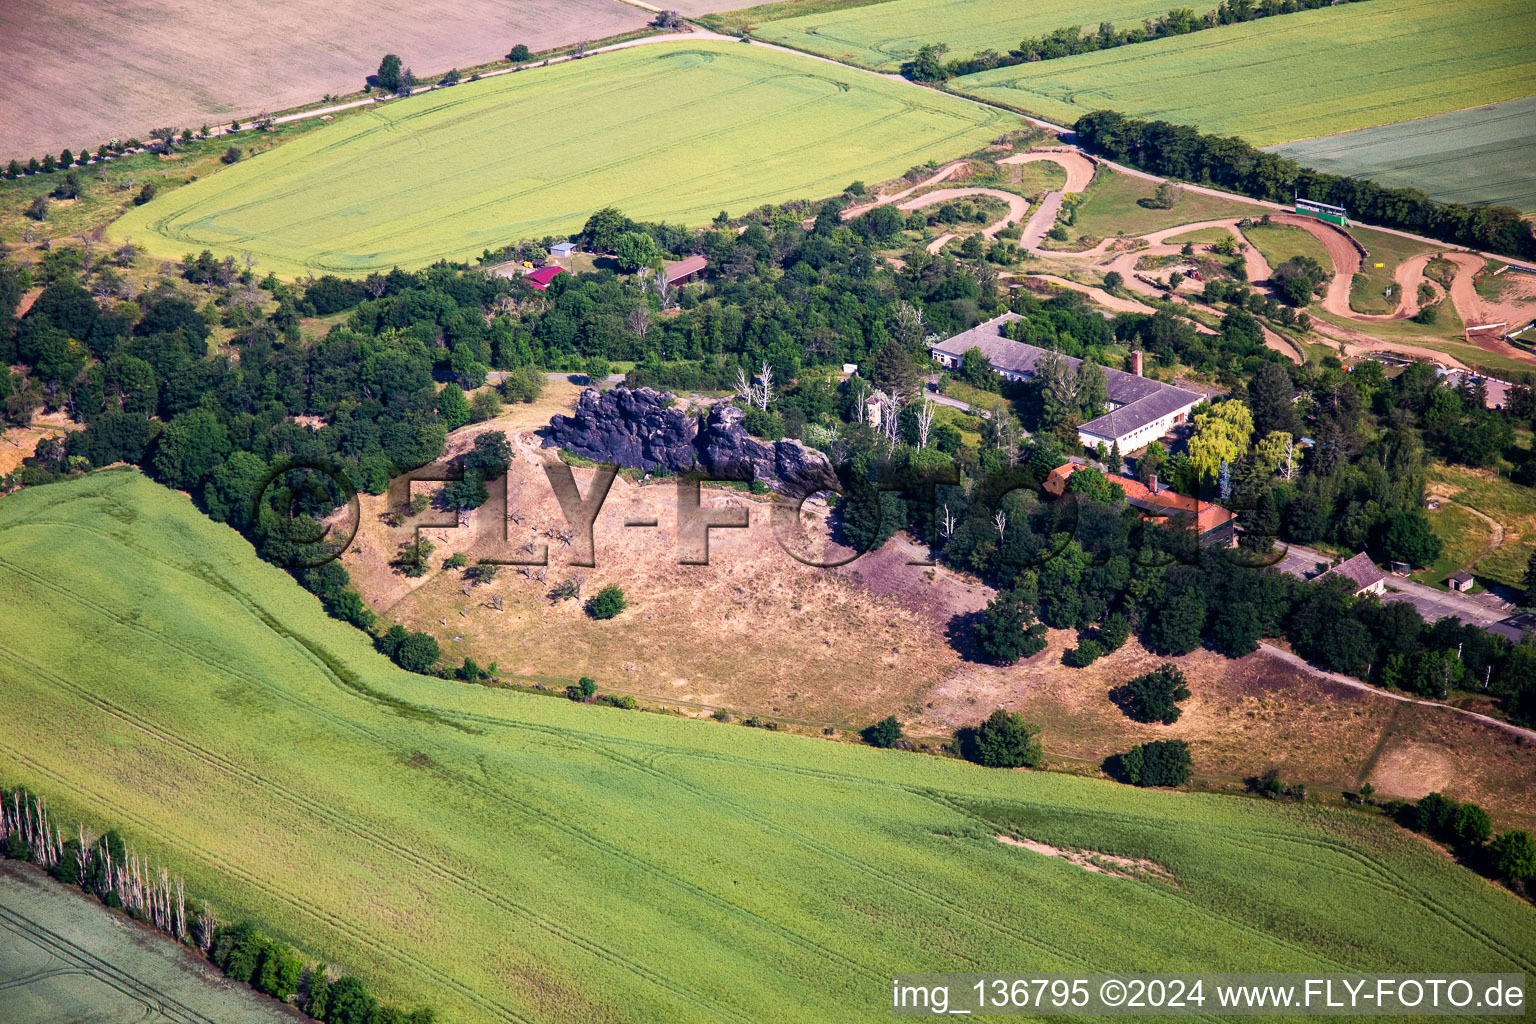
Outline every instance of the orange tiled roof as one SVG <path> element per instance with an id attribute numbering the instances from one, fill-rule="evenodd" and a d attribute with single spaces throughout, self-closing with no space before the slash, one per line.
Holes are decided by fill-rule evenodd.
<path id="1" fill-rule="evenodd" d="M 1221 506 L 1163 489 L 1155 494 L 1138 480 L 1115 474 L 1106 474 L 1109 480 L 1118 485 L 1125 491 L 1128 502 L 1138 507 L 1167 516 L 1191 515 L 1195 517 L 1201 535 L 1235 520 L 1235 514 Z M 1050 472 L 1044 486 L 1048 492 L 1057 495 L 1065 492 L 1067 482 L 1074 472 L 1087 467 L 1076 463 L 1066 463 Z"/>

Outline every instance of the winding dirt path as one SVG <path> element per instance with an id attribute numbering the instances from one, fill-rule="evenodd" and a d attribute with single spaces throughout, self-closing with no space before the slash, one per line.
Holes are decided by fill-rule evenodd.
<path id="1" fill-rule="evenodd" d="M 1092 180 L 1096 168 L 1094 162 L 1078 150 L 1042 149 L 1009 156 L 998 160 L 998 164 L 1020 164 L 1043 161 L 1055 162 L 1067 173 L 1067 181 L 1063 188 L 1048 192 L 1023 230 L 1020 243 L 1023 248 L 1036 253 L 1082 259 L 1094 258 L 1107 249 L 1109 239 L 1093 249 L 1073 254 L 1048 252 L 1039 248 L 1046 234 L 1055 223 L 1065 194 L 1082 192 Z"/>
<path id="2" fill-rule="evenodd" d="M 1166 245 L 1178 252 L 1182 247 L 1172 246 L 1166 240 L 1182 234 L 1205 229 L 1214 228 L 1226 230 L 1244 247 L 1242 251 L 1248 283 L 1252 285 L 1261 285 L 1270 278 L 1272 270 L 1262 252 L 1245 237 L 1238 226 L 1238 218 L 1229 218 L 1191 223 L 1151 233 L 1143 237 L 1154 246 Z"/>
<path id="3" fill-rule="evenodd" d="M 890 194 L 880 193 L 872 200 L 845 208 L 839 216 L 844 220 L 849 220 L 861 215 L 877 207 L 902 200 L 920 190 L 944 181 L 969 164 L 969 160 L 959 159 L 944 165 L 927 178 L 905 189 Z"/>
<path id="4" fill-rule="evenodd" d="M 1063 168 L 1067 175 L 1067 180 L 1061 192 L 1076 193 L 1085 190 L 1092 180 L 1096 169 L 1094 162 L 1078 150 L 1040 149 L 1008 156 L 995 161 L 1001 165 L 1018 165 L 1036 162 L 1054 162 Z"/>
<path id="5" fill-rule="evenodd" d="M 951 200 L 971 197 L 984 196 L 999 199 L 1007 203 L 1009 210 L 1003 218 L 983 228 L 981 235 L 990 241 L 1004 228 L 1024 218 L 1030 208 L 1027 200 L 1016 194 L 984 187 L 938 189 L 898 204 L 898 209 L 909 212 Z M 942 243 L 928 251 L 935 253 Z M 944 237 L 946 241 L 955 236 L 951 233 Z"/>
<path id="6" fill-rule="evenodd" d="M 1164 291 L 1136 271 L 1136 263 L 1144 256 L 1182 255 L 1182 246 L 1160 243 L 1119 255 L 1102 267 L 1105 272 L 1112 270 L 1120 273 L 1127 287 L 1144 295 L 1172 300 L 1216 312 L 1198 301 L 1190 294 Z M 1298 346 L 1268 327 L 1260 324 L 1265 346 L 1280 353 L 1298 365 L 1306 363 L 1306 355 Z M 1244 254 L 1250 276 L 1250 283 L 1261 285 L 1269 276 L 1268 264 L 1256 248 L 1249 244 Z M 1225 227 L 1246 244 L 1234 221 L 1204 222 L 1158 232 L 1148 237 L 1167 237 L 1203 227 Z M 1217 332 L 1191 319 L 1198 333 L 1213 335 Z M 1185 283 L 1193 290 L 1194 284 L 1187 279 Z"/>
<path id="7" fill-rule="evenodd" d="M 1098 305 L 1111 312 L 1152 314 L 1156 312 L 1155 308 L 1139 301 L 1110 293 L 1101 288 L 1085 284 L 1050 274 L 1028 274 L 1029 278 L 1046 282 L 1088 295 Z"/>

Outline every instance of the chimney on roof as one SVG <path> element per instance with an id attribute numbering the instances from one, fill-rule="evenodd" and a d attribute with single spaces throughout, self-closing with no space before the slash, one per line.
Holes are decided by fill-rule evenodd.
<path id="1" fill-rule="evenodd" d="M 1153 495 L 1159 493 L 1159 484 L 1157 475 L 1155 473 L 1149 475 L 1149 489 Z"/>
<path id="2" fill-rule="evenodd" d="M 1132 372 L 1138 377 L 1143 376 L 1143 352 L 1140 350 L 1134 350 L 1131 354 L 1132 364 Z"/>

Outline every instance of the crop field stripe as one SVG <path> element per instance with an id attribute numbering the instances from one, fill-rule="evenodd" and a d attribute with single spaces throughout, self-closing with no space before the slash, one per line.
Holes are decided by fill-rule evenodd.
<path id="1" fill-rule="evenodd" d="M 373 654 L 355 632 L 324 617 L 314 599 L 179 497 L 125 470 L 11 496 L 0 508 L 0 580 L 20 601 L 0 610 L 2 707 L 8 722 L 0 775 L 39 786 L 61 812 L 119 825 L 158 857 L 189 855 L 196 893 L 221 874 L 215 891 L 307 951 L 328 955 L 381 986 L 384 997 L 431 992 L 461 1020 L 548 1019 L 551 998 L 604 979 L 612 1002 L 593 1003 L 588 1019 L 646 1006 L 657 1020 L 719 1020 L 725 1007 L 755 1021 L 787 993 L 805 1021 L 874 1018 L 844 1011 L 901 964 L 962 970 L 1061 960 L 1063 969 L 1099 964 L 1117 935 L 1128 962 L 1255 963 L 1279 970 L 1364 964 L 1530 963 L 1536 950 L 1515 926 L 1528 911 L 1383 825 L 1336 811 L 1301 811 L 1215 797 L 1177 796 L 1033 773 L 991 773 L 946 761 L 602 709 L 402 675 Z M 1002 825 L 977 810 L 988 799 L 1040 841 L 1151 858 L 1174 872 L 1177 886 L 1106 878 L 997 844 Z M 687 1000 L 517 916 L 507 905 L 528 906 L 691 990 Z M 1426 887 L 1485 928 L 1469 934 L 1424 903 Z M 55 645 L 22 624 L 33 614 L 76 642 Z M 1076 921 L 1069 909 L 1094 901 L 1105 914 Z M 442 866 L 427 871 L 398 848 Z"/>
<path id="2" fill-rule="evenodd" d="M 964 76 L 950 83 L 951 90 L 1051 117 L 1072 119 L 1097 107 L 1195 125 L 1212 132 L 1239 134 L 1261 145 L 1398 121 L 1536 93 L 1536 21 L 1520 0 L 1372 0 L 1217 28 L 1146 43 Z M 1298 95 L 1291 87 L 1300 75 L 1310 90 Z"/>
<path id="3" fill-rule="evenodd" d="M 507 802 L 525 813 L 531 821 L 562 832 L 607 854 L 625 861 L 660 880 L 733 915 L 740 916 L 794 944 L 836 962 L 845 968 L 877 980 L 886 977 L 820 943 L 753 912 L 726 903 L 714 894 L 596 836 L 556 818 L 518 798 L 512 791 L 500 786 L 489 787 L 474 778 L 454 773 L 455 782 L 468 788 L 481 790 L 494 800 Z M 47 678 L 109 714 L 126 721 L 157 740 L 178 747 L 253 786 L 270 789 L 315 814 L 428 870 L 439 870 L 439 866 L 427 863 L 405 848 L 339 814 L 324 805 L 258 775 L 43 669 L 0 646 L 0 659 L 8 658 L 40 677 Z M 321 716 L 340 729 L 354 731 L 384 745 L 387 739 L 350 721 L 327 712 L 254 675 L 245 680 L 314 715 Z M 20 571 L 35 583 L 134 629 L 138 624 L 127 624 L 109 610 L 42 577 Z M 281 638 L 313 658 L 313 651 L 299 639 L 280 633 Z M 532 915 L 559 937 L 572 941 L 556 924 Z M 495 895 L 479 886 L 474 892 L 506 910 Z M 335 675 L 323 659 L 314 658 L 315 667 L 330 677 Z M 253 617 L 266 626 L 270 619 L 253 606 Z M 0 569 L 21 570 L 0 558 Z M 457 882 L 469 883 L 461 874 L 448 872 Z M 622 759 L 627 767 L 636 768 L 639 762 Z M 531 915 L 531 910 L 513 905 L 512 909 Z M 458 715 L 454 717 L 481 719 L 486 716 Z M 485 718 L 492 724 L 507 725 L 504 721 Z M 555 735 L 570 739 L 570 734 L 553 731 Z M 232 590 L 226 591 L 238 599 L 242 597 Z M 199 658 L 200 652 L 187 651 Z"/>
<path id="4" fill-rule="evenodd" d="M 8 930 L 65 962 L 66 967 L 38 972 L 0 984 L 0 991 L 29 984 L 42 978 L 67 973 L 83 973 L 144 1005 L 147 1014 L 154 1010 L 176 1024 L 221 1024 L 216 1019 L 207 1016 L 134 977 L 129 973 L 10 908 L 0 905 L 0 929 Z"/>
<path id="5" fill-rule="evenodd" d="M 182 748 L 223 770 L 237 775 L 247 784 L 276 791 L 315 814 L 430 870 L 435 870 L 436 866 L 422 861 L 378 834 L 360 827 L 352 819 L 341 816 L 326 807 L 260 777 L 116 706 L 69 683 L 33 664 L 27 663 L 23 666 L 33 673 L 75 692 L 83 699 L 118 717 L 127 720 L 157 740 Z M 895 886 L 946 909 L 952 906 L 941 896 L 913 884 L 905 884 L 854 858 L 847 857 L 795 830 L 787 829 L 739 804 L 732 804 L 733 808 L 744 817 L 822 855 L 846 864 L 875 881 Z M 705 796 L 698 788 L 659 771 L 644 761 L 624 757 L 597 744 L 593 737 L 581 735 L 569 730 L 557 730 L 481 715 L 457 715 L 480 724 L 499 725 L 508 728 L 533 730 L 567 739 L 576 739 L 588 745 L 597 753 L 632 769 L 649 774 L 665 784 L 684 789 L 696 796 Z M 1065 951 L 1019 931 L 984 922 L 1009 938 L 1038 948 L 1043 952 L 1059 957 L 1066 956 Z M 607 852 L 614 852 L 611 846 L 573 828 L 564 829 L 580 835 L 583 840 L 599 845 Z M 798 774 L 811 774 L 861 784 L 864 780 L 822 772 L 802 771 Z M 1087 970 L 1108 970 L 1104 965 L 1078 959 L 1073 966 Z M 517 805 L 521 802 L 499 787 L 494 797 Z M 843 958 L 833 957 L 873 977 L 883 977 Z M 770 767 L 760 763 L 714 755 L 714 760 L 732 760 L 758 767 Z M 897 786 L 901 790 L 928 798 L 928 793 L 911 787 Z M 533 820 L 543 820 L 536 809 L 522 807 Z M 460 778 L 461 785 L 477 786 L 473 780 Z M 0 657 L 16 657 L 0 646 Z M 687 756 L 675 749 L 666 751 L 669 755 Z M 84 604 L 91 604 L 77 595 L 67 595 Z M 314 706 L 298 702 L 313 712 L 320 713 Z M 818 946 L 817 951 L 830 956 L 830 951 Z M 1264 941 L 1274 942 L 1274 936 L 1263 936 Z M 462 876 L 454 874 L 453 878 L 463 881 Z M 48 581 L 33 580 L 47 586 Z M 545 824 L 560 824 L 545 820 Z"/>
<path id="6" fill-rule="evenodd" d="M 241 880 L 266 896 L 324 924 L 329 928 L 422 975 L 453 989 L 476 1005 L 493 1013 L 501 1019 L 521 1024 L 534 1024 L 532 1019 L 486 997 L 409 954 L 369 938 L 361 926 L 362 922 L 350 921 L 295 898 L 202 845 L 193 837 L 175 832 L 167 825 L 150 821 L 128 809 L 119 807 L 113 811 L 116 816 L 139 827 L 144 834 L 166 837 L 177 850 L 190 852 L 204 863 L 233 878 Z M 109 795 L 93 789 L 88 784 L 69 778 L 8 744 L 0 737 L 0 751 L 63 786 L 84 790 L 105 803 L 113 803 Z"/>
<path id="7" fill-rule="evenodd" d="M 1527 212 L 1536 212 L 1536 176 L 1531 167 L 1531 153 L 1536 150 L 1536 96 L 1288 143 L 1271 150 L 1327 172 L 1366 176 L 1390 185 L 1409 185 L 1420 188 L 1436 200 L 1509 205 Z"/>
<path id="8" fill-rule="evenodd" d="M 127 212 L 111 229 L 167 256 L 203 247 L 235 254 L 249 249 L 265 267 L 287 274 L 305 268 L 346 273 L 464 258 L 516 239 L 575 230 L 597 206 L 616 205 L 635 217 L 702 223 L 723 207 L 740 211 L 768 202 L 829 195 L 855 177 L 881 177 L 985 143 L 1013 121 L 1006 113 L 974 102 L 763 47 L 703 42 L 652 44 L 455 87 L 370 108 Z"/>
<path id="9" fill-rule="evenodd" d="M 1126 27 L 1166 12 L 1167 4 L 1161 0 L 1105 0 L 1089 11 L 1075 0 L 1043 0 L 1024 6 L 1008 0 L 889 0 L 874 6 L 839 9 L 772 20 L 754 24 L 753 37 L 882 71 L 893 71 L 923 43 L 945 43 L 952 57 L 970 57 L 982 49 L 1010 50 L 1027 37 L 1044 35 L 1058 28 L 1074 24 L 1094 28 L 1103 20 Z"/>
<path id="10" fill-rule="evenodd" d="M 216 769 L 235 776 L 248 785 L 276 793 L 285 800 L 407 862 L 450 881 L 504 911 L 526 917 L 552 935 L 688 1000 L 704 1005 L 689 989 L 621 956 L 527 907 L 475 883 L 462 874 L 428 859 L 346 815 L 224 759 L 165 728 L 85 690 L 0 646 L 0 660 L 8 660 L 70 692 L 109 714 L 128 723 L 158 741 L 188 752 Z M 617 848 L 525 804 L 504 788 L 496 787 L 489 795 L 518 807 L 533 821 L 568 833 L 612 856 L 619 854 Z M 885 978 L 827 948 L 762 918 L 754 922 L 778 933 L 785 939 L 873 978 Z M 717 898 L 630 854 L 623 858 L 663 880 L 713 902 Z M 709 1007 L 712 1012 L 749 1021 L 734 1010 L 718 1005 Z M 466 787 L 485 789 L 476 780 L 460 776 L 455 780 Z M 340 727 L 363 731 L 357 725 L 327 715 Z M 301 700 L 294 703 L 314 713 L 324 714 Z M 83 604 L 90 604 L 76 595 L 68 595 Z M 280 696 L 280 691 L 267 685 L 268 690 Z M 730 907 L 732 913 L 740 914 L 740 908 Z"/>
<path id="11" fill-rule="evenodd" d="M 1536 961 L 1523 961 L 1520 955 L 1422 890 L 1407 885 L 1401 877 L 1385 870 L 1379 863 L 1344 844 L 1301 839 L 1287 832 L 1272 831 L 1261 833 L 1271 844 L 1291 844 L 1341 855 L 1364 870 L 1354 877 L 1394 898 L 1411 899 L 1477 941 L 1485 941 L 1528 970 L 1536 971 Z M 498 720 L 493 716 L 459 714 L 463 718 L 482 724 L 546 732 L 566 739 L 577 738 L 589 744 L 596 752 L 657 776 L 661 780 L 698 794 L 696 787 L 690 787 L 674 777 L 656 771 L 648 761 L 619 757 L 615 752 L 597 744 L 595 737 L 509 720 Z M 987 821 L 959 803 L 923 788 L 893 784 L 893 788 L 935 801 L 984 825 Z M 708 754 L 671 749 L 666 752 L 671 756 L 732 762 L 770 771 L 783 770 L 781 766 L 714 753 Z M 861 785 L 867 780 L 799 767 L 793 774 L 811 775 Z M 1261 852 L 1272 852 L 1273 845 L 1267 847 L 1222 833 L 1228 841 Z M 1062 951 L 1025 936 L 1009 933 L 1011 937 L 1039 947 L 1045 952 L 1060 955 Z M 1265 935 L 1243 923 L 1225 919 L 1227 925 L 1240 927 L 1266 942 L 1275 942 L 1275 936 Z M 1099 817 L 1108 822 L 1125 820 L 1126 816 L 1082 811 L 1081 817 Z M 1109 969 L 1080 961 L 1076 966 L 1088 970 Z M 1185 827 L 1214 833 L 1218 830 L 1196 824 Z M 744 816 L 757 818 L 747 807 L 735 807 Z M 1151 889 L 1168 898 L 1176 898 L 1155 885 Z M 942 900 L 934 894 L 919 890 L 921 896 Z M 817 848 L 819 854 L 836 856 L 831 850 Z M 857 864 L 859 871 L 871 871 L 867 865 Z M 1302 947 L 1290 942 L 1291 949 L 1300 952 Z M 1143 820 L 1150 825 L 1157 819 L 1147 816 Z M 1341 963 L 1329 961 L 1330 965 L 1343 970 Z M 794 834 L 811 846 L 807 837 Z"/>

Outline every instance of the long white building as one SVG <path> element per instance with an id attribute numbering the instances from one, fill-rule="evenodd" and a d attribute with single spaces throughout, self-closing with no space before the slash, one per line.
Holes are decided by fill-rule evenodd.
<path id="1" fill-rule="evenodd" d="M 1186 422 L 1193 407 L 1206 399 L 1203 395 L 1141 376 L 1141 352 L 1134 353 L 1135 373 L 1105 368 L 1107 390 L 1106 412 L 1078 427 L 1080 440 L 1088 447 L 1118 444 L 1122 453 L 1128 454 L 1169 433 L 1175 426 Z M 994 371 L 1009 381 L 1031 380 L 1037 375 L 1037 366 L 1048 350 L 1005 338 L 1001 332 L 1006 324 L 1022 318 L 1011 311 L 931 346 L 934 359 L 949 370 L 959 369 L 965 352 L 978 348 Z M 1062 357 L 1075 370 L 1082 360 L 1070 357 Z"/>

